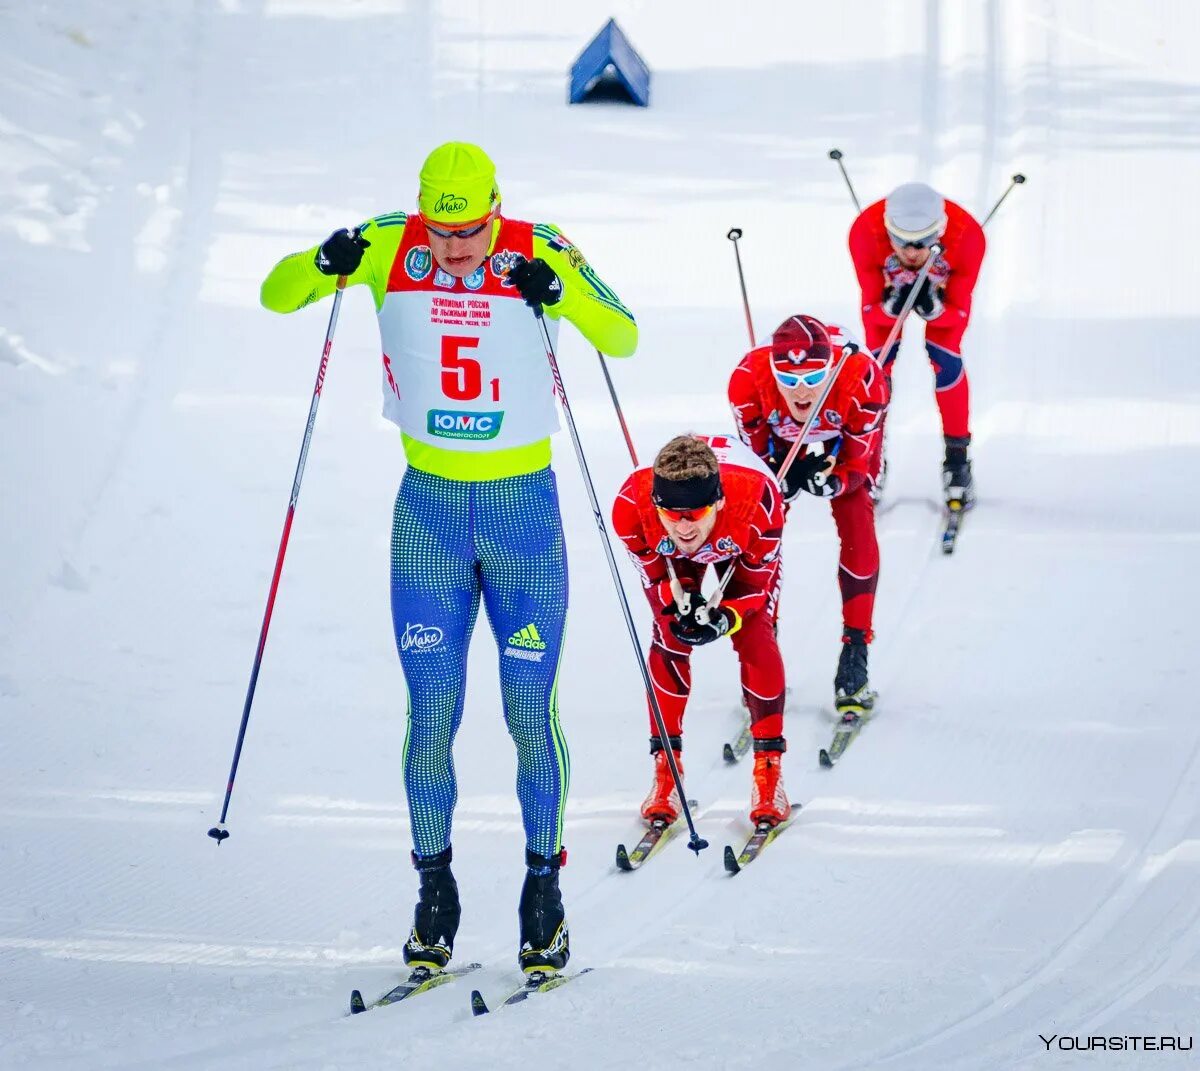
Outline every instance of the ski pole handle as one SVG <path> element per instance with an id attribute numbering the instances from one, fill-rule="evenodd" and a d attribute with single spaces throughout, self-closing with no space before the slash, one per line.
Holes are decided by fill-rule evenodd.
<path id="1" fill-rule="evenodd" d="M 985 227 L 990 220 L 995 214 L 1014 187 L 1025 183 L 1026 179 L 1025 175 L 1021 173 L 1016 173 L 1012 177 L 1009 185 L 1001 195 L 982 222 L 980 227 Z"/>
<path id="2" fill-rule="evenodd" d="M 840 170 L 857 212 L 861 214 L 862 210 L 861 206 L 845 167 L 842 162 L 843 154 L 839 149 L 834 148 L 828 151 L 828 157 L 832 160 L 836 162 Z"/>
<path id="3" fill-rule="evenodd" d="M 839 437 L 834 443 L 833 447 L 829 450 L 829 462 L 825 468 L 813 474 L 812 479 L 813 484 L 817 486 L 824 486 L 834 467 L 834 463 L 842 445 L 842 439 Z"/>
<path id="4" fill-rule="evenodd" d="M 739 283 L 743 300 L 744 312 L 748 332 L 750 347 L 753 348 L 755 343 L 755 336 L 744 275 L 738 243 L 743 233 L 741 229 L 734 227 L 727 232 L 727 237 L 733 244 L 737 268 Z"/>

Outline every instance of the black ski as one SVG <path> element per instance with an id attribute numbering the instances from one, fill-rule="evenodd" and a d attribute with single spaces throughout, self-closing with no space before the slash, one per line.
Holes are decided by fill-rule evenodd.
<path id="1" fill-rule="evenodd" d="M 682 816 L 669 823 L 662 819 L 653 819 L 639 841 L 631 851 L 627 851 L 624 843 L 618 844 L 616 851 L 616 865 L 621 871 L 630 872 L 639 868 L 667 844 L 681 827 Z M 694 800 L 688 799 L 688 806 L 695 811 L 699 804 Z"/>
<path id="2" fill-rule="evenodd" d="M 544 971 L 535 971 L 530 973 L 520 987 L 512 991 L 501 1003 L 498 1007 L 503 1008 L 523 1002 L 535 994 L 548 992 L 562 986 L 572 979 L 590 972 L 591 968 L 586 968 L 573 974 Z M 471 1008 L 474 1016 L 486 1015 L 491 1011 L 479 990 L 473 990 L 471 994 Z"/>
<path id="3" fill-rule="evenodd" d="M 747 754 L 753 745 L 750 714 L 744 700 L 736 712 L 741 715 L 742 721 L 741 727 L 739 732 L 732 742 L 728 742 L 723 745 L 723 758 L 726 763 L 733 764 L 737 762 Z M 790 704 L 791 688 L 785 690 L 785 707 Z"/>
<path id="4" fill-rule="evenodd" d="M 953 553 L 963 517 L 967 508 L 961 500 L 953 499 L 947 502 L 941 539 L 941 547 L 943 554 L 949 555 Z"/>
<path id="5" fill-rule="evenodd" d="M 853 710 L 848 710 L 843 713 L 834 733 L 830 746 L 819 750 L 819 761 L 822 768 L 831 769 L 841 757 L 860 732 L 867 719 L 863 714 Z"/>
<path id="6" fill-rule="evenodd" d="M 425 967 L 419 967 L 413 970 L 408 979 L 398 985 L 370 1004 L 365 1003 L 360 991 L 356 989 L 351 992 L 350 1011 L 352 1015 L 399 1002 L 428 991 L 481 968 L 480 963 L 472 963 L 440 971 L 432 971 Z"/>
<path id="7" fill-rule="evenodd" d="M 669 823 L 662 819 L 654 819 L 632 851 L 627 851 L 625 843 L 619 843 L 616 850 L 616 865 L 621 871 L 630 872 L 637 869 L 669 841 L 680 820 Z"/>
<path id="8" fill-rule="evenodd" d="M 737 874 L 757 858 L 765 848 L 769 844 L 793 822 L 795 813 L 799 810 L 799 805 L 793 805 L 792 817 L 775 825 L 762 820 L 757 824 L 754 832 L 747 841 L 740 854 L 735 855 L 733 847 L 728 845 L 725 847 L 724 864 L 726 871 L 732 875 Z"/>
<path id="9" fill-rule="evenodd" d="M 744 716 L 742 726 L 738 734 L 731 743 L 727 742 L 723 747 L 723 757 L 725 762 L 732 764 L 737 762 L 749 752 L 753 743 L 750 725 L 750 717 L 748 712 L 743 711 Z"/>

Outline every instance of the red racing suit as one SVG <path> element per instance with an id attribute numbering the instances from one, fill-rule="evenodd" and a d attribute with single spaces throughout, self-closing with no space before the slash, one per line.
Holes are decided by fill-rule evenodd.
<path id="1" fill-rule="evenodd" d="M 870 636 L 879 568 L 879 553 L 870 488 L 879 468 L 882 444 L 882 423 L 890 397 L 889 380 L 874 358 L 852 342 L 841 327 L 831 324 L 826 326 L 833 344 L 835 368 L 844 356 L 845 362 L 821 412 L 811 419 L 805 434 L 805 444 L 820 442 L 838 451 L 833 471 L 842 487 L 830 502 L 840 541 L 839 584 L 842 598 L 844 627 L 861 629 Z M 729 379 L 728 394 L 741 439 L 761 458 L 784 458 L 801 431 L 776 384 L 768 346 L 748 352 Z"/>
<path id="2" fill-rule="evenodd" d="M 986 248 L 986 240 L 981 225 L 960 206 L 946 199 L 947 228 L 940 241 L 944 248 L 931 269 L 928 277 L 942 299 L 943 310 L 926 324 L 925 345 L 935 376 L 936 395 L 945 436 L 969 436 L 969 384 L 961 353 L 962 337 L 969 323 L 972 297 Z M 867 346 L 881 361 L 888 372 L 899 348 L 899 337 L 890 353 L 881 356 L 881 350 L 896 320 L 883 309 L 884 290 L 913 282 L 919 272 L 902 266 L 889 240 L 884 222 L 885 201 L 881 200 L 867 207 L 855 220 L 849 232 L 849 248 L 861 290 L 862 316 Z"/>
<path id="3" fill-rule="evenodd" d="M 774 477 L 749 457 L 743 465 L 722 460 L 743 450 L 732 436 L 697 436 L 710 444 L 718 454 L 724 502 L 707 542 L 690 557 L 681 553 L 665 532 L 651 498 L 653 470 L 646 466 L 629 475 L 614 502 L 612 517 L 614 529 L 637 566 L 654 617 L 648 661 L 653 687 L 669 736 L 679 736 L 691 685 L 690 648 L 671 633 L 665 608 L 673 599 L 665 558 L 671 559 L 680 583 L 699 592 L 706 567 L 712 563 L 719 577 L 734 570 L 720 605 L 734 611 L 738 622 L 729 635 L 740 662 L 742 687 L 755 739 L 770 739 L 783 735 L 784 668 L 774 629 L 780 577 L 780 543 L 783 525 L 782 497 Z M 651 736 L 657 731 L 651 714 Z"/>

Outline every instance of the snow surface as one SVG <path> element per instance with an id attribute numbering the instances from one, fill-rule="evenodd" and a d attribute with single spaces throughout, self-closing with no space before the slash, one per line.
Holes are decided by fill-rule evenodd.
<path id="1" fill-rule="evenodd" d="M 37 1068 L 683 1067 L 949 1068 L 1194 1066 L 1194 1055 L 1048 1052 L 1038 1035 L 1193 1035 L 1200 1026 L 1200 735 L 1194 704 L 1200 430 L 1194 191 L 1200 187 L 1200 14 L 1192 3 L 977 2 L 489 4 L 379 0 L 64 0 L 0 5 L 0 499 L 0 873 L 0 1067 Z M 348 990 L 381 991 L 395 980 L 415 890 L 400 772 L 404 699 L 386 597 L 388 525 L 403 456 L 379 411 L 376 327 L 365 291 L 347 293 L 230 817 L 231 838 L 219 848 L 203 834 L 216 821 L 329 305 L 280 318 L 257 307 L 258 282 L 276 259 L 372 212 L 412 207 L 420 159 L 447 138 L 479 140 L 496 158 L 509 214 L 560 223 L 639 315 L 641 349 L 612 370 L 644 456 L 677 431 L 727 421 L 723 383 L 746 343 L 727 228 L 737 225 L 758 329 L 805 310 L 856 326 L 847 194 L 826 150 L 838 146 L 864 200 L 918 177 L 982 213 L 1019 169 L 1030 177 L 995 218 L 968 343 L 981 503 L 951 560 L 936 552 L 939 434 L 919 333 L 907 341 L 897 374 L 873 671 L 882 711 L 835 772 L 821 771 L 839 626 L 833 527 L 824 502 L 806 502 L 788 525 L 783 640 L 793 691 L 786 776 L 800 819 L 749 872 L 727 879 L 720 847 L 745 835 L 749 768 L 724 769 L 719 744 L 737 728 L 732 652 L 700 653 L 687 732 L 687 780 L 712 848 L 697 859 L 678 844 L 637 876 L 612 869 L 650 775 L 641 691 L 568 440 L 555 443 L 572 568 L 573 614 L 561 700 L 574 762 L 564 885 L 580 979 L 554 995 L 475 1021 L 460 982 L 400 1008 L 344 1019 Z M 461 795 L 453 842 L 465 910 L 457 957 L 486 964 L 476 983 L 494 998 L 513 978 L 522 839 L 487 630 L 479 630 L 458 757 Z M 566 67 L 611 13 L 654 69 L 652 108 L 565 105 Z M 592 351 L 564 329 L 560 359 L 601 497 L 608 502 L 630 467 Z M 640 621 L 646 613 L 631 570 L 624 573 Z"/>

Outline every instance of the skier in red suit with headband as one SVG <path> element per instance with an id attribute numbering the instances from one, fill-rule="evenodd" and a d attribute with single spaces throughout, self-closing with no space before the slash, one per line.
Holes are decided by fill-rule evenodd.
<path id="1" fill-rule="evenodd" d="M 683 715 L 691 687 L 691 654 L 694 649 L 729 636 L 740 661 L 743 696 L 750 715 L 755 757 L 750 817 L 754 825 L 774 825 L 787 819 L 791 810 L 781 778 L 780 760 L 787 746 L 783 735 L 784 669 L 775 634 L 783 512 L 779 486 L 769 471 L 733 436 L 680 435 L 663 446 L 652 467 L 640 468 L 627 478 L 613 505 L 613 526 L 637 567 L 654 617 L 648 662 L 654 689 L 681 777 Z M 668 761 L 652 720 L 651 752 L 655 762 L 654 783 L 640 810 L 646 820 L 675 821 L 682 809 Z M 701 592 L 701 582 L 710 563 L 725 586 L 719 605 L 709 609 Z"/>

